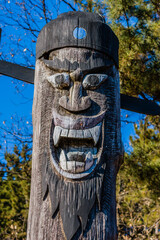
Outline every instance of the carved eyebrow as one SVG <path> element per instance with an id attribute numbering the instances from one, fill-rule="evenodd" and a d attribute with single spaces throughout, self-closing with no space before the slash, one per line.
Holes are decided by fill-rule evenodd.
<path id="1" fill-rule="evenodd" d="M 77 62 L 72 63 L 69 61 L 65 59 L 63 62 L 56 58 L 53 62 L 53 60 L 40 59 L 45 63 L 45 65 L 55 71 L 62 72 L 70 72 L 74 71 L 80 67 L 80 70 L 81 68 L 83 74 L 92 73 L 103 72 L 110 69 L 113 65 L 113 63 L 107 66 L 93 66 L 95 67 L 91 68 L 90 64 L 84 63 L 80 63 L 80 64 Z"/>
<path id="2" fill-rule="evenodd" d="M 41 60 L 45 63 L 46 66 L 56 71 L 61 71 L 62 73 L 62 71 L 66 72 L 70 71 L 74 71 L 79 67 L 79 63 L 76 62 L 72 63 L 66 59 L 63 61 L 59 60 L 61 59 L 56 58 L 53 60 L 47 60 L 42 58 Z"/>

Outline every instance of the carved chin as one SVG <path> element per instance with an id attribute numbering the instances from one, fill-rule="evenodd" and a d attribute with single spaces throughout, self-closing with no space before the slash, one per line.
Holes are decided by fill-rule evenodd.
<path id="1" fill-rule="evenodd" d="M 95 126 L 91 128 L 78 130 L 72 129 L 66 129 L 62 127 L 58 126 L 54 126 L 53 137 L 53 141 L 51 141 L 54 145 L 54 153 L 56 154 L 51 153 L 52 161 L 55 168 L 59 174 L 67 178 L 73 179 L 77 179 L 85 177 L 93 172 L 100 160 L 101 153 L 103 148 L 103 141 L 104 137 L 102 133 L 105 131 L 101 130 L 104 128 L 103 123 L 101 122 Z"/>

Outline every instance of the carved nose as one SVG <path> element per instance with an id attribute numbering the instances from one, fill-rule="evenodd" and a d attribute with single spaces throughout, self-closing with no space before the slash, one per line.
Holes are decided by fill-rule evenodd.
<path id="1" fill-rule="evenodd" d="M 87 109 L 91 106 L 91 101 L 89 97 L 87 96 L 82 96 L 82 87 L 81 82 L 74 82 L 74 83 L 70 90 L 70 94 L 69 97 L 65 96 L 62 96 L 59 101 L 59 105 L 65 109 L 71 112 L 76 112 L 83 111 Z"/>

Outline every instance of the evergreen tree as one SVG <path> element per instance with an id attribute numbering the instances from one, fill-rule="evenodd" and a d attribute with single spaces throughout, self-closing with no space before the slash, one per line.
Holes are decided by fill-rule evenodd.
<path id="1" fill-rule="evenodd" d="M 159 0 L 109 0 L 97 1 L 91 0 L 83 1 L 77 0 L 71 1 L 63 0 L 57 1 L 57 5 L 61 2 L 70 6 L 71 10 L 77 10 L 78 8 L 85 11 L 96 11 L 105 16 L 108 24 L 110 24 L 118 37 L 120 42 L 120 49 L 119 53 L 120 61 L 120 66 L 121 92 L 133 96 L 138 96 L 145 99 L 151 99 L 154 101 L 160 101 L 160 86 L 159 82 L 160 76 L 160 70 L 159 66 L 160 58 L 160 5 Z M 135 125 L 136 137 L 130 139 L 133 150 L 130 154 L 125 154 L 125 159 L 118 176 L 117 183 L 117 201 L 118 213 L 119 239 L 158 239 L 160 217 L 160 174 L 160 134 L 159 117 L 151 118 L 147 117 L 144 122 L 142 121 L 139 126 Z M 1 167 L 0 180 L 0 220 L 1 224 L 0 233 L 0 239 L 25 239 L 26 220 L 29 197 L 30 169 L 30 150 L 24 150 L 26 158 L 16 146 L 13 154 L 7 153 L 5 155 L 7 163 Z M 32 36 L 31 44 L 35 44 L 38 33 L 42 27 L 41 21 L 43 21 L 43 25 L 53 18 L 52 8 L 44 1 L 37 2 L 36 5 L 30 1 L 18 1 L 15 6 L 11 5 L 6 5 L 7 1 L 3 0 L 4 4 L 0 5 L 1 9 L 7 17 L 6 23 L 12 24 L 22 28 L 27 34 Z M 22 39 L 18 38 L 16 43 L 27 56 L 29 61 L 34 55 L 31 49 L 26 51 L 26 47 Z M 34 20 L 34 13 L 36 17 L 38 12 L 39 19 Z M 17 55 L 12 52 L 12 58 Z M 17 53 L 16 46 L 14 51 Z M 18 14 L 14 14 L 17 10 Z"/>
<path id="2" fill-rule="evenodd" d="M 12 153 L 5 152 L 5 163 L 0 164 L 0 219 L 0 239 L 6 240 L 13 239 L 17 239 L 22 240 L 26 239 L 26 233 L 27 221 L 29 202 L 30 183 L 31 173 L 31 150 L 26 143 L 20 151 L 16 145 Z"/>
<path id="3" fill-rule="evenodd" d="M 119 229 L 120 239 L 159 239 L 160 233 L 160 126 L 159 117 L 151 118 L 147 117 L 144 122 L 141 121 L 139 126 L 135 125 L 136 136 L 130 138 L 131 144 L 133 150 L 130 154 L 126 154 L 124 163 L 122 166 L 118 176 L 117 185 L 117 196 L 118 223 Z"/>
<path id="4" fill-rule="evenodd" d="M 122 92 L 132 96 L 140 96 L 145 99 L 151 99 L 160 101 L 160 86 L 159 82 L 160 76 L 160 70 L 159 66 L 160 60 L 160 4 L 159 0 L 129 0 L 131 1 L 123 0 L 107 0 L 106 2 L 108 6 L 108 15 L 112 22 L 112 26 L 119 39 L 120 43 L 120 50 L 119 54 L 121 87 Z"/>

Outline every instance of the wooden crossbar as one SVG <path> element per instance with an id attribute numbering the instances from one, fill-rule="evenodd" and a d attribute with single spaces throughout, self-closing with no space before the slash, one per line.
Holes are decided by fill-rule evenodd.
<path id="1" fill-rule="evenodd" d="M 19 80 L 29 83 L 34 84 L 34 70 L 26 67 L 21 66 L 17 64 L 15 64 L 1 60 L 0 61 L 0 74 L 2 74 Z"/>
<path id="2" fill-rule="evenodd" d="M 149 100 L 145 100 L 121 94 L 121 108 L 124 109 L 135 112 L 150 115 L 160 115 L 160 106 L 154 102 Z M 8 62 L 1 60 L 0 61 L 0 74 L 4 75 L 32 84 L 34 84 L 34 69 L 32 69 Z"/>

